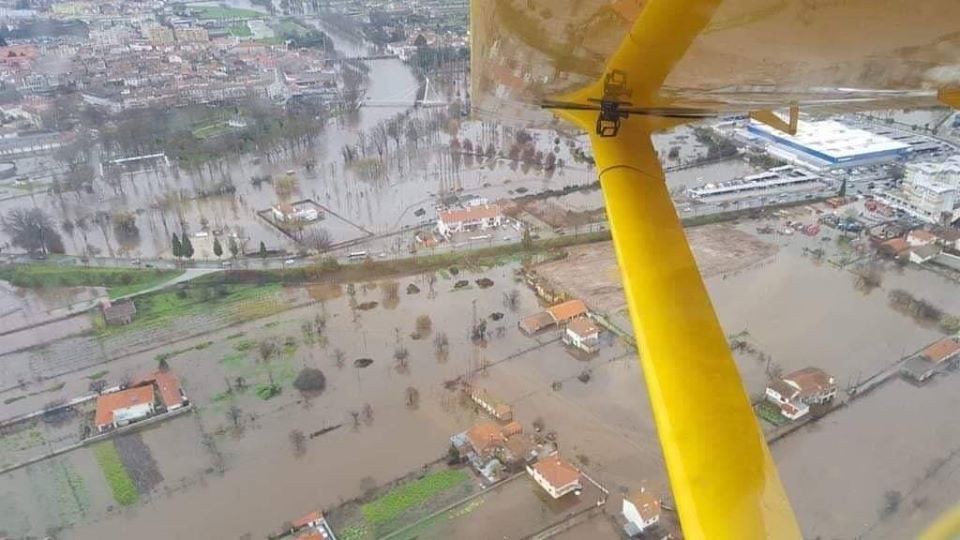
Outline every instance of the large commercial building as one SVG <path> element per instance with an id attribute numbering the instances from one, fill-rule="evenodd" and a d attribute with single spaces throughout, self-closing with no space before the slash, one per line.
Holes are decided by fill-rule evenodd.
<path id="1" fill-rule="evenodd" d="M 841 167 L 850 167 L 895 160 L 904 156 L 910 152 L 911 145 L 831 120 L 814 122 L 799 120 L 796 135 L 790 135 L 761 123 L 751 121 L 746 128 L 748 136 L 765 144 L 769 152 L 780 157 L 818 170 Z"/>
<path id="2" fill-rule="evenodd" d="M 923 221 L 934 224 L 951 223 L 960 217 L 960 157 L 954 157 L 942 162 L 933 162 L 911 163 L 905 167 L 904 181 L 901 188 L 884 193 L 880 198 L 887 204 Z"/>

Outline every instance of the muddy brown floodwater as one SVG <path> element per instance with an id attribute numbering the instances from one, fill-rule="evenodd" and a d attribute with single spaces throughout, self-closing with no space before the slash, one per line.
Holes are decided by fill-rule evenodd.
<path id="1" fill-rule="evenodd" d="M 82 395 L 89 376 L 106 369 L 108 381 L 154 369 L 159 351 L 184 351 L 167 359 L 197 409 L 193 412 L 142 431 L 140 443 L 126 446 L 130 461 L 155 466 L 146 483 L 159 482 L 131 508 L 118 507 L 89 448 L 7 474 L 0 481 L 0 521 L 14 537 L 65 527 L 62 538 L 114 538 L 128 530 L 149 531 L 147 538 L 239 537 L 247 533 L 258 539 L 313 508 L 328 508 L 360 494 L 365 484 L 398 478 L 446 454 L 449 436 L 466 428 L 477 417 L 444 383 L 463 376 L 512 405 L 515 417 L 528 429 L 537 420 L 556 433 L 565 456 L 587 463 L 586 470 L 613 493 L 642 486 L 666 494 L 669 488 L 641 374 L 632 350 L 610 339 L 597 356 L 585 362 L 566 353 L 555 332 L 527 338 L 516 329 L 519 318 L 542 309 L 531 292 L 514 278 L 518 262 L 487 269 L 460 268 L 457 275 L 413 276 L 347 287 L 313 285 L 287 294 L 318 302 L 121 358 L 62 377 L 65 387 L 43 399 Z M 944 476 L 958 467 L 949 455 L 960 446 L 960 434 L 951 416 L 958 406 L 957 377 L 952 375 L 920 389 L 894 380 L 840 411 L 776 443 L 773 450 L 805 533 L 827 537 L 875 536 L 889 538 L 908 536 L 958 494 Z M 723 270 L 706 280 L 727 333 L 747 332 L 750 341 L 785 372 L 814 364 L 833 374 L 841 384 L 884 367 L 940 336 L 888 307 L 887 289 L 903 288 L 954 309 L 955 285 L 920 270 L 886 271 L 882 286 L 867 294 L 856 287 L 853 274 L 830 265 L 836 246 L 818 239 L 752 235 L 757 223 L 744 223 L 722 234 L 692 233 L 708 243 L 742 238 L 740 255 L 717 266 Z M 306 401 L 291 385 L 298 370 L 306 366 L 320 368 L 326 376 L 325 392 Z M 751 393 L 762 390 L 768 366 L 747 355 L 737 361 Z M 569 257 L 570 268 L 556 267 L 557 275 L 599 275 L 608 261 Z M 877 521 L 886 490 L 903 494 L 902 514 Z M 510 510 L 495 510 L 511 500 L 503 497 L 477 509 L 478 515 L 512 524 Z M 291 448 L 290 431 L 317 432 L 342 426 L 307 441 L 303 456 Z M 472 325 L 486 319 L 488 343 L 476 347 L 469 337 Z M 254 389 L 273 381 L 283 392 L 269 400 L 260 399 Z M 264 361 L 257 345 L 268 338 L 279 344 L 278 353 Z M 824 263 L 804 255 L 804 247 L 826 246 Z M 416 410 L 406 407 L 406 388 L 417 388 L 421 400 Z M 595 519 L 567 533 L 605 530 L 605 524 Z M 433 339 L 442 333 L 448 337 L 449 351 L 438 356 Z M 518 289 L 518 309 L 509 310 L 502 299 L 513 289 Z M 484 277 L 494 283 L 485 290 L 473 284 Z M 374 363 L 360 370 L 353 361 L 371 358 Z M 416 319 L 430 316 L 429 333 Z M 420 294 L 398 294 L 413 284 Z M 924 478 L 940 460 L 940 473 Z M 367 311 L 349 307 L 377 302 Z M 585 370 L 590 376 L 586 384 L 577 379 Z M 236 389 L 240 377 L 247 389 Z"/>

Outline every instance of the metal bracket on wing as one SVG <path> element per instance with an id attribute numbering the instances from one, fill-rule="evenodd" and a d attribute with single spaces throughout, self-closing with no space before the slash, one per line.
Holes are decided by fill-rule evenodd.
<path id="1" fill-rule="evenodd" d="M 952 108 L 960 110 L 960 88 L 952 88 L 948 89 L 940 89 L 938 92 L 938 100 L 942 103 Z"/>
<path id="2" fill-rule="evenodd" d="M 795 135 L 797 130 L 799 112 L 799 108 L 797 104 L 792 104 L 789 108 L 789 117 L 787 122 L 771 110 L 751 111 L 748 116 L 752 119 L 767 125 L 774 129 L 778 130 L 790 135 Z"/>

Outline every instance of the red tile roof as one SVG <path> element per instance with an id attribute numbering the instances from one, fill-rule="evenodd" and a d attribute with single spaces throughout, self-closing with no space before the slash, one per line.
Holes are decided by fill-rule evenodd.
<path id="1" fill-rule="evenodd" d="M 490 205 L 476 206 L 463 209 L 455 209 L 440 213 L 440 220 L 448 224 L 462 222 L 474 221 L 484 219 L 491 219 L 495 218 L 501 214 L 500 206 L 495 205 Z"/>
<path id="2" fill-rule="evenodd" d="M 533 334 L 556 323 L 550 313 L 543 311 L 526 317 L 519 322 L 519 325 L 522 330 L 528 334 Z"/>
<path id="3" fill-rule="evenodd" d="M 960 342 L 952 338 L 945 338 L 930 345 L 923 350 L 921 354 L 929 359 L 933 363 L 938 364 L 943 362 L 960 353 Z"/>
<path id="4" fill-rule="evenodd" d="M 173 373 L 158 371 L 153 376 L 153 382 L 156 384 L 161 401 L 166 408 L 181 404 L 183 400 L 180 390 L 181 388 L 178 380 Z"/>
<path id="5" fill-rule="evenodd" d="M 916 241 L 921 242 L 933 242 L 936 240 L 936 236 L 929 232 L 921 229 L 917 229 L 912 231 L 907 235 Z"/>
<path id="6" fill-rule="evenodd" d="M 533 469 L 541 475 L 547 483 L 551 484 L 555 489 L 559 489 L 579 481 L 581 472 L 572 465 L 555 454 L 539 461 L 533 465 Z"/>
<path id="7" fill-rule="evenodd" d="M 901 253 L 910 249 L 910 246 L 907 241 L 903 238 L 893 238 L 882 243 L 881 247 L 896 255 Z"/>
<path id="8" fill-rule="evenodd" d="M 635 506 L 640 516 L 645 522 L 660 514 L 660 500 L 649 492 L 643 491 L 634 495 L 629 498 L 630 502 Z"/>
<path id="9" fill-rule="evenodd" d="M 482 454 L 492 450 L 505 442 L 500 426 L 491 421 L 480 421 L 473 425 L 467 432 L 467 436 L 476 452 Z"/>
<path id="10" fill-rule="evenodd" d="M 799 387 L 801 396 L 814 394 L 828 390 L 835 385 L 834 379 L 821 369 L 813 367 L 808 367 L 788 374 L 783 377 L 783 381 L 793 382 Z"/>
<path id="11" fill-rule="evenodd" d="M 580 316 L 586 315 L 588 310 L 584 302 L 578 299 L 573 299 L 551 307 L 546 311 L 558 322 L 564 322 Z"/>
<path id="12" fill-rule="evenodd" d="M 97 399 L 95 421 L 96 427 L 106 426 L 112 424 L 114 420 L 114 411 L 146 403 L 150 403 L 154 401 L 154 394 L 152 386 L 142 386 L 101 395 Z"/>
<path id="13" fill-rule="evenodd" d="M 598 326 L 588 318 L 584 317 L 576 318 L 568 324 L 567 329 L 572 332 L 581 337 L 586 337 L 599 332 Z"/>
<path id="14" fill-rule="evenodd" d="M 319 511 L 315 510 L 298 519 L 291 522 L 291 526 L 295 529 L 299 529 L 305 527 L 318 520 L 322 518 L 322 515 Z"/>

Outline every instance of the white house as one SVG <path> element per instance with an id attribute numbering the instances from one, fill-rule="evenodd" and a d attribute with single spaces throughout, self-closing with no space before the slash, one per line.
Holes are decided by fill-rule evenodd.
<path id="1" fill-rule="evenodd" d="M 569 322 L 562 337 L 564 343 L 588 353 L 592 353 L 597 351 L 599 347 L 599 328 L 595 322 L 585 317 L 580 317 Z"/>
<path id="2" fill-rule="evenodd" d="M 282 203 L 270 208 L 275 219 L 282 222 L 293 221 L 316 221 L 319 217 L 319 213 L 317 209 L 311 205 L 294 206 L 288 203 Z"/>
<path id="3" fill-rule="evenodd" d="M 439 213 L 437 224 L 437 231 L 444 236 L 448 236 L 452 233 L 475 230 L 482 230 L 502 225 L 503 216 L 500 208 L 497 204 L 492 205 L 484 204 L 484 205 L 447 210 Z"/>
<path id="4" fill-rule="evenodd" d="M 538 461 L 531 466 L 525 467 L 528 473 L 552 498 L 557 499 L 571 492 L 583 489 L 580 480 L 580 471 L 555 453 Z"/>
<path id="5" fill-rule="evenodd" d="M 767 400 L 777 405 L 780 409 L 782 414 L 789 419 L 794 420 L 806 415 L 809 411 L 809 405 L 827 403 L 835 397 L 837 390 L 836 380 L 821 369 L 809 367 L 791 373 L 778 380 L 771 382 L 765 390 Z"/>
<path id="6" fill-rule="evenodd" d="M 622 513 L 627 522 L 625 530 L 630 537 L 642 533 L 660 522 L 661 506 L 659 499 L 643 489 L 639 490 L 641 491 L 624 498 L 622 504 Z"/>

